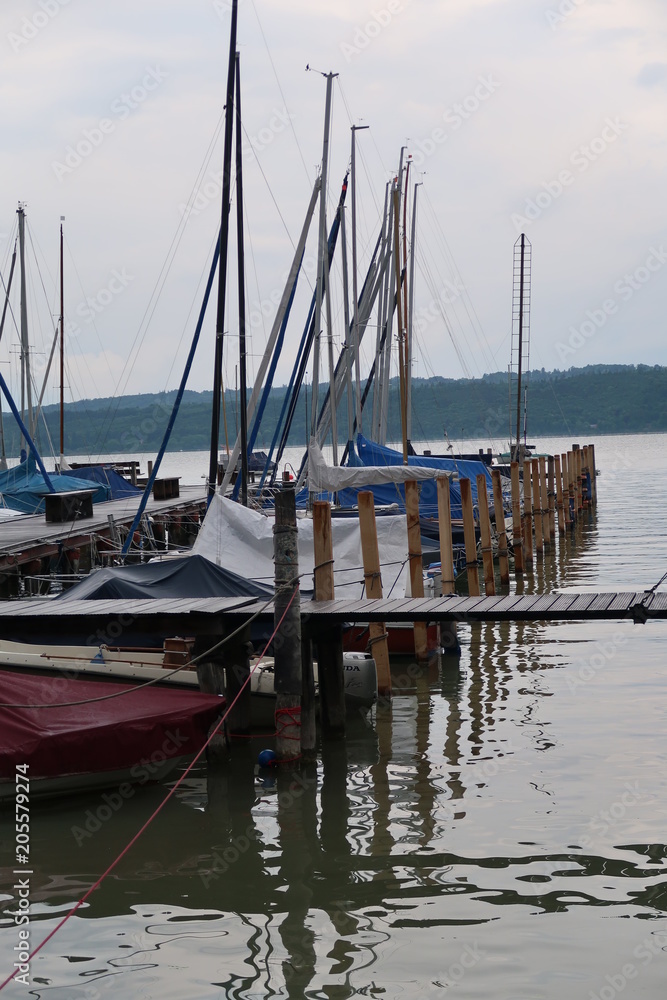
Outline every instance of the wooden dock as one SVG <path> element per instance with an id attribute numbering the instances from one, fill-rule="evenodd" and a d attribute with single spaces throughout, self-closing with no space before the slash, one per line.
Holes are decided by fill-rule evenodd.
<path id="1" fill-rule="evenodd" d="M 450 595 L 437 599 L 374 600 L 301 602 L 301 617 L 315 628 L 361 622 L 410 623 L 415 621 L 448 622 L 615 620 L 629 619 L 638 623 L 654 619 L 667 619 L 667 593 L 637 592 L 614 593 L 573 593 L 525 596 L 465 597 Z M 100 630 L 108 634 L 106 641 L 121 644 L 121 632 L 134 630 L 183 635 L 222 635 L 254 616 L 263 621 L 273 621 L 274 604 L 247 597 L 233 598 L 209 598 L 81 601 L 44 599 L 0 602 L 0 635 L 7 638 L 30 635 L 35 642 L 41 633 L 57 634 L 64 637 L 93 636 Z"/>
<path id="2" fill-rule="evenodd" d="M 58 555 L 62 549 L 71 550 L 89 544 L 91 536 L 109 537 L 108 515 L 112 515 L 117 526 L 129 528 L 137 511 L 140 497 L 133 496 L 94 505 L 93 517 L 64 523 L 47 523 L 44 515 L 23 515 L 9 518 L 0 522 L 0 572 L 35 560 Z M 200 486 L 182 486 L 179 499 L 156 500 L 150 497 L 146 510 L 147 515 L 170 514 L 194 508 L 205 503 L 204 489 Z"/>

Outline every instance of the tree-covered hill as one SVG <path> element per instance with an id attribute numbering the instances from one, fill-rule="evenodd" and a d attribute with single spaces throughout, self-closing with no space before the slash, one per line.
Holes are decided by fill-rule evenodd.
<path id="1" fill-rule="evenodd" d="M 533 371 L 528 382 L 528 435 L 591 435 L 618 433 L 667 431 L 667 366 L 596 366 L 559 372 Z M 446 433 L 451 439 L 474 438 L 507 441 L 509 430 L 508 386 L 506 373 L 494 373 L 475 380 L 442 378 L 418 379 L 413 382 L 413 439 L 443 440 Z M 67 454 L 91 454 L 153 452 L 159 447 L 175 395 L 174 391 L 162 394 L 150 394 L 109 399 L 84 400 L 65 406 L 66 448 Z M 169 450 L 204 450 L 209 446 L 212 392 L 186 392 L 171 440 Z M 266 448 L 270 443 L 286 391 L 285 386 L 272 390 L 256 446 Z M 301 394 L 289 442 L 293 445 L 304 445 L 311 392 Z M 400 439 L 398 380 L 391 380 L 388 439 Z M 226 392 L 227 433 L 231 442 L 235 438 L 238 423 L 235 393 Z M 8 456 L 18 453 L 18 433 L 12 417 L 4 414 L 5 445 Z M 52 441 L 58 442 L 58 407 L 46 407 L 44 413 Z M 337 420 L 341 442 L 347 438 L 347 408 L 344 400 Z M 51 451 L 42 425 L 39 432 L 40 447 L 46 455 Z M 370 435 L 371 391 L 366 409 L 364 430 Z M 221 420 L 221 443 L 226 438 Z"/>

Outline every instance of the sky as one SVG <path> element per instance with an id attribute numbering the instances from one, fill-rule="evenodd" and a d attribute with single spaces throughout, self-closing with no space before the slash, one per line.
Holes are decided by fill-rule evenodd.
<path id="1" fill-rule="evenodd" d="M 329 222 L 350 160 L 350 125 L 370 126 L 356 134 L 360 281 L 381 224 L 385 185 L 397 172 L 401 147 L 411 158 L 411 181 L 419 182 L 415 293 L 415 376 L 469 377 L 506 369 L 510 359 L 513 245 L 523 231 L 532 245 L 531 367 L 551 369 L 602 363 L 667 364 L 664 311 L 667 276 L 665 99 L 667 95 L 667 5 L 650 0 L 240 0 L 238 36 L 242 78 L 246 276 L 250 329 L 251 381 L 264 346 L 321 161 L 326 73 L 335 73 L 327 204 Z M 36 384 L 41 386 L 57 313 L 59 224 L 64 215 L 67 399 L 159 391 L 177 386 L 192 336 L 220 218 L 221 134 L 229 42 L 230 2 L 220 0 L 5 0 L 0 8 L 0 271 L 7 282 L 19 203 L 25 204 L 28 231 L 27 270 L 30 334 Z M 276 383 L 288 381 L 311 293 L 316 248 L 314 225 Z M 234 385 L 238 360 L 235 247 L 230 252 L 225 382 Z M 209 307 L 188 388 L 211 389 L 215 311 Z M 17 281 L 0 348 L 0 369 L 18 392 Z M 338 259 L 332 280 L 334 342 L 343 337 L 342 270 Z M 45 401 L 56 399 L 56 370 L 46 380 Z M 364 366 L 371 362 L 370 345 L 361 352 Z"/>

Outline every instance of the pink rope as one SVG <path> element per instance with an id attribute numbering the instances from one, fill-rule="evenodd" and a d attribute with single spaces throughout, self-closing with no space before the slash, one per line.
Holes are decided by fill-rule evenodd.
<path id="1" fill-rule="evenodd" d="M 262 653 L 234 698 L 200 750 L 175 784 L 151 815 L 122 851 L 109 866 L 106 870 L 33 951 L 29 954 L 26 965 L 31 961 L 99 886 L 123 858 L 161 811 L 187 776 L 219 731 L 244 689 L 250 681 L 251 676 L 260 664 L 283 621 L 299 589 L 298 583 L 280 619 Z M 0 992 L 13 980 L 16 973 L 12 972 L 0 985 Z"/>

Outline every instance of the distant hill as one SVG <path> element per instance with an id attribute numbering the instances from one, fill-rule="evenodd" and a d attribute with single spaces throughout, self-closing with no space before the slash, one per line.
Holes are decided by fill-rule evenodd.
<path id="1" fill-rule="evenodd" d="M 528 435 L 579 435 L 583 437 L 602 434 L 667 431 L 667 366 L 598 365 L 553 372 L 531 371 L 528 383 Z M 474 380 L 437 377 L 413 380 L 413 440 L 443 440 L 445 433 L 453 439 L 468 438 L 507 440 L 509 429 L 507 373 L 498 372 Z M 66 447 L 68 454 L 90 454 L 155 452 L 160 445 L 176 391 L 165 393 L 85 400 L 66 405 Z M 170 442 L 170 450 L 206 450 L 210 435 L 212 392 L 186 391 Z M 256 447 L 266 448 L 270 443 L 287 388 L 272 389 Z M 292 446 L 306 444 L 306 397 L 302 392 L 289 441 Z M 390 383 L 390 416 L 388 438 L 401 439 L 397 378 Z M 7 455 L 18 453 L 18 432 L 11 416 L 3 414 Z M 225 393 L 229 441 L 236 437 L 235 392 Z M 52 441 L 58 441 L 58 410 L 54 405 L 43 408 Z M 339 412 L 338 424 L 340 441 L 346 440 L 347 414 L 345 401 Z M 50 452 L 42 425 L 37 438 L 45 455 Z M 372 391 L 365 412 L 370 420 Z M 220 441 L 225 441 L 222 420 Z"/>

